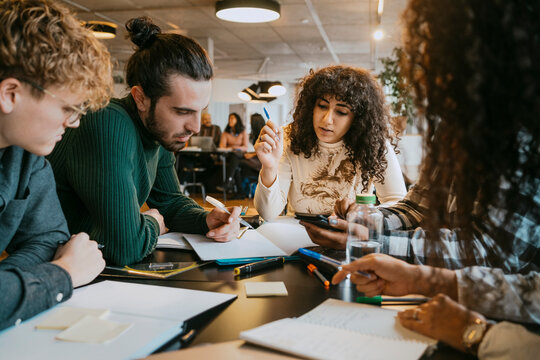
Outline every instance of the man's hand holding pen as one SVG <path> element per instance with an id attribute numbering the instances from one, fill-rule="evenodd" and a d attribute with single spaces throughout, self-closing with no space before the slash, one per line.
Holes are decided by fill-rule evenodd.
<path id="1" fill-rule="evenodd" d="M 96 241 L 90 240 L 88 234 L 84 233 L 80 233 L 71 236 L 70 240 L 58 248 L 52 263 L 64 269 L 70 276 L 72 281 L 73 287 L 77 287 L 86 284 L 91 281 L 101 273 L 105 266 L 105 262 L 101 252 Z"/>

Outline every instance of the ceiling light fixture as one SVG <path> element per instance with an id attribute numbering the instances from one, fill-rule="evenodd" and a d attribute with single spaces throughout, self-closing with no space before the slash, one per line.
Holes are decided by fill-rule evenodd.
<path id="1" fill-rule="evenodd" d="M 84 23 L 84 25 L 92 30 L 94 36 L 99 39 L 111 39 L 116 37 L 116 31 L 117 25 L 113 23 L 104 21 L 89 21 Z"/>
<path id="2" fill-rule="evenodd" d="M 379 29 L 377 30 L 373 33 L 373 38 L 378 41 L 382 39 L 383 39 L 384 35 L 383 31 Z"/>
<path id="3" fill-rule="evenodd" d="M 272 86 L 269 89 L 269 93 L 270 95 L 278 97 L 283 95 L 286 93 L 286 89 L 282 84 L 281 82 L 274 82 Z"/>
<path id="4" fill-rule="evenodd" d="M 281 82 L 277 81 L 273 82 L 269 81 L 259 81 L 261 82 L 255 83 L 244 89 L 237 94 L 240 99 L 247 102 L 269 102 L 286 93 L 286 89 Z"/>
<path id="5" fill-rule="evenodd" d="M 218 18 L 228 21 L 246 23 L 255 23 L 268 22 L 276 20 L 280 17 L 280 4 L 274 0 L 221 0 L 216 2 L 215 7 L 215 13 Z"/>

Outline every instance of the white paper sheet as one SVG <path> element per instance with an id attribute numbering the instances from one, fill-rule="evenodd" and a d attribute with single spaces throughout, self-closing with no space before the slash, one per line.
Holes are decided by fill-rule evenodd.
<path id="1" fill-rule="evenodd" d="M 235 239 L 229 242 L 217 242 L 202 235 L 186 234 L 184 236 L 196 252 L 199 257 L 204 261 L 220 259 L 242 258 L 251 257 L 280 256 L 288 255 L 269 240 L 260 234 L 255 230 L 247 230 L 243 236 L 239 239 Z"/>
<path id="2" fill-rule="evenodd" d="M 104 281 L 99 283 L 75 290 L 71 299 L 64 303 L 65 306 L 94 308 L 107 308 L 114 312 L 180 321 L 184 321 L 224 302 L 236 297 L 235 295 L 177 288 L 162 286 L 157 286 L 111 281 Z"/>
<path id="3" fill-rule="evenodd" d="M 256 229 L 258 232 L 271 241 L 288 255 L 290 255 L 299 249 L 304 247 L 315 246 L 316 244 L 311 241 L 304 227 L 298 224 L 298 220 L 291 217 L 283 216 L 269 222 L 266 222 Z"/>

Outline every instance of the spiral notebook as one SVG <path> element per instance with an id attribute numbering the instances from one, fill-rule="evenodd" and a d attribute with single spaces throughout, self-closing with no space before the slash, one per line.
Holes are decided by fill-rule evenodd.
<path id="1" fill-rule="evenodd" d="M 398 359 L 419 359 L 428 348 L 432 349 L 436 345 L 436 341 L 402 327 L 395 318 L 397 311 L 364 304 L 350 303 L 334 299 L 329 299 L 314 309 L 298 318 L 288 318 L 272 322 L 256 328 L 240 333 L 240 338 L 254 344 L 270 348 L 298 356 L 313 359 Z"/>

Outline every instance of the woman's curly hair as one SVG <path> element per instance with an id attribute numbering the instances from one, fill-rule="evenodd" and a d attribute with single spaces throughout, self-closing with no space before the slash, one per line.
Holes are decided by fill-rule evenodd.
<path id="1" fill-rule="evenodd" d="M 539 222 L 539 210 L 534 200 L 537 193 L 540 170 L 540 88 L 540 23 L 537 18 L 540 13 L 540 2 L 520 0 L 412 0 L 403 16 L 406 23 L 405 43 L 407 76 L 415 88 L 416 103 L 428 125 L 425 141 L 426 154 L 423 173 L 432 185 L 428 194 L 430 214 L 426 219 L 426 227 L 432 231 L 444 227 L 460 228 L 470 239 L 477 225 L 483 227 L 482 232 L 492 232 L 494 239 L 504 239 L 499 229 L 509 225 L 510 217 L 519 209 L 528 209 L 534 216 L 530 221 Z M 490 223 L 488 213 L 490 209 L 504 209 L 507 215 L 503 225 Z M 456 214 L 448 212 L 448 200 L 453 194 L 456 198 Z"/>
<path id="2" fill-rule="evenodd" d="M 367 189 L 369 182 L 375 180 L 384 183 L 384 173 L 387 166 L 386 155 L 387 150 L 386 141 L 395 142 L 390 133 L 389 120 L 389 112 L 381 86 L 377 81 L 367 70 L 346 66 L 330 66 L 315 71 L 311 70 L 309 74 L 301 80 L 292 122 L 286 129 L 288 135 L 290 139 L 290 147 L 295 155 L 303 153 L 306 158 L 310 158 L 318 149 L 318 141 L 313 124 L 313 113 L 316 101 L 326 95 L 333 96 L 338 100 L 347 103 L 354 114 L 352 125 L 343 139 L 347 154 L 353 166 L 354 176 L 360 167 L 363 188 Z"/>
<path id="3" fill-rule="evenodd" d="M 54 86 L 64 86 L 73 91 L 84 91 L 88 101 L 87 105 L 92 110 L 96 110 L 106 105 L 112 93 L 113 85 L 111 72 L 112 68 L 109 53 L 104 45 L 94 37 L 91 31 L 83 27 L 68 9 L 56 3 L 43 0 L 0 0 L 0 75 L 0 79 L 11 77 L 36 83 L 43 87 Z M 43 94 L 35 90 L 35 96 L 39 97 Z"/>

